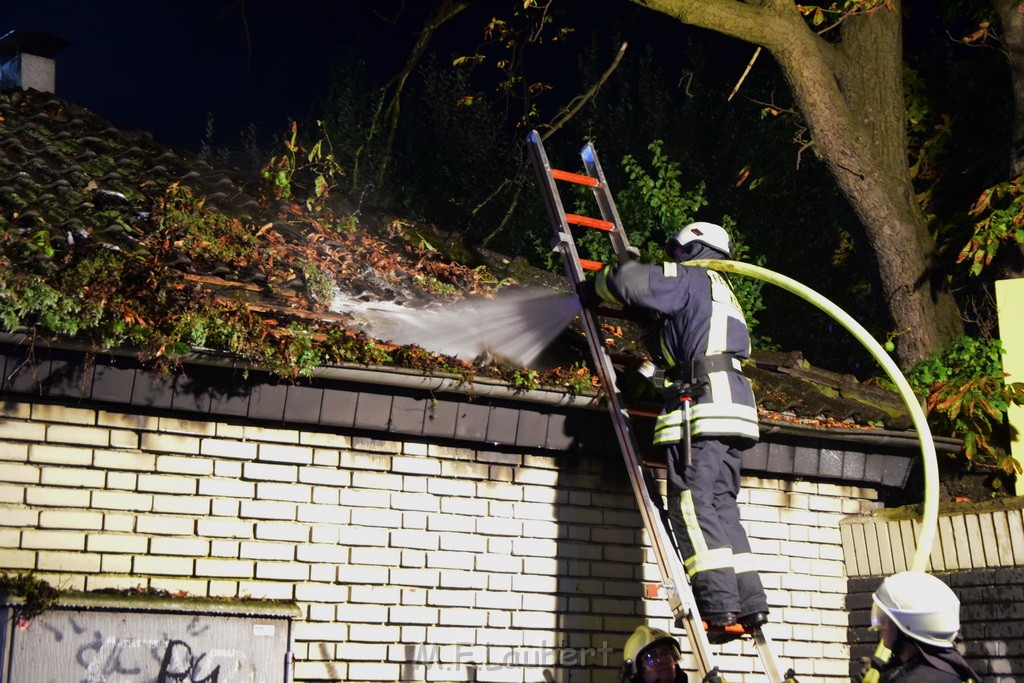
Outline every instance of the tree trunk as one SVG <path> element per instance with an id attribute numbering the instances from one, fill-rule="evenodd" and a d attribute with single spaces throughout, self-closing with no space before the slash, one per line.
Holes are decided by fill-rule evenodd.
<path id="1" fill-rule="evenodd" d="M 964 330 L 959 312 L 937 264 L 936 248 L 923 212 L 914 197 L 907 160 L 902 81 L 902 45 L 899 1 L 892 12 L 883 6 L 873 12 L 847 18 L 840 26 L 840 40 L 833 45 L 811 31 L 790 0 L 763 0 L 756 6 L 732 0 L 633 0 L 685 22 L 763 46 L 776 58 L 789 82 L 797 105 L 810 128 L 816 151 L 825 162 L 865 229 L 879 265 L 883 294 L 897 331 L 897 358 L 904 369 L 940 349 Z"/>
<path id="2" fill-rule="evenodd" d="M 936 244 L 928 229 L 926 217 L 915 198 L 908 168 L 903 98 L 901 25 L 898 5 L 894 12 L 884 9 L 848 18 L 842 25 L 838 45 L 823 44 L 809 32 L 792 31 L 801 38 L 792 42 L 792 51 L 778 58 L 800 109 L 808 123 L 818 153 L 822 156 L 864 227 L 877 259 L 884 296 L 896 327 L 898 356 L 904 368 L 931 355 L 963 331 L 960 315 L 938 263 Z M 821 51 L 834 51 L 833 70 L 819 69 L 805 61 Z"/>

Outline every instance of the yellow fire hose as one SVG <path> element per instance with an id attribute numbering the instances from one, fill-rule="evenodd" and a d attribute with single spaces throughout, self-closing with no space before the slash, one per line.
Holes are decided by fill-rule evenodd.
<path id="1" fill-rule="evenodd" d="M 898 367 L 881 346 L 856 320 L 824 296 L 788 277 L 759 266 L 730 260 L 709 259 L 690 261 L 685 264 L 752 277 L 780 287 L 798 296 L 828 314 L 854 335 L 882 367 L 896 386 L 909 411 L 920 442 L 924 469 L 924 502 L 920 533 L 911 567 L 914 571 L 925 571 L 932 548 L 937 527 L 938 499 L 938 469 L 934 444 L 923 409 L 906 379 Z"/>
<path id="2" fill-rule="evenodd" d="M 925 571 L 934 541 L 937 527 L 938 499 L 938 469 L 934 443 L 924 412 L 904 375 L 879 343 L 855 320 L 839 307 L 824 296 L 788 277 L 758 266 L 730 260 L 707 259 L 690 261 L 685 264 L 752 277 L 780 287 L 798 296 L 829 315 L 851 333 L 882 367 L 896 386 L 909 411 L 920 442 L 924 475 L 924 501 L 920 532 L 911 568 L 916 571 Z M 888 650 L 879 642 L 874 655 L 882 660 L 888 657 Z M 875 678 L 865 677 L 864 683 L 877 680 L 877 670 L 872 669 Z"/>

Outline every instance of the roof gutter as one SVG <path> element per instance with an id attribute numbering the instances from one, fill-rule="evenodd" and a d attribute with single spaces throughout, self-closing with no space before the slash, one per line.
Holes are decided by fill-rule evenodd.
<path id="1" fill-rule="evenodd" d="M 579 408 L 604 409 L 597 395 L 576 395 L 565 391 L 540 389 L 526 390 L 518 389 L 498 379 L 478 377 L 470 380 L 448 373 L 430 375 L 404 369 L 385 367 L 373 367 L 351 364 L 316 367 L 310 374 L 310 378 L 387 386 L 429 392 L 456 393 L 478 398 L 491 398 L 548 405 Z M 37 346 L 82 353 L 98 353 L 94 347 L 71 341 L 48 340 L 19 333 L 0 333 L 0 343 Z M 199 350 L 180 356 L 182 364 L 270 372 L 266 369 L 242 364 L 227 355 Z M 102 349 L 103 354 L 136 360 L 139 356 L 127 349 Z"/>
<path id="2" fill-rule="evenodd" d="M 598 395 L 575 395 L 565 391 L 539 389 L 527 390 L 516 389 L 501 380 L 490 378 L 476 378 L 469 380 L 450 374 L 429 375 L 410 370 L 386 367 L 371 367 L 353 364 L 316 367 L 309 376 L 313 379 L 349 382 L 394 387 L 417 391 L 461 394 L 476 398 L 488 398 L 545 405 L 605 411 L 605 406 Z M 805 426 L 761 418 L 761 436 L 782 435 L 822 438 L 839 441 L 905 449 L 918 448 L 920 443 L 914 430 L 902 431 Z M 0 333 L 0 343 L 38 346 L 82 353 L 96 353 L 96 349 L 81 343 L 40 339 L 21 333 Z M 212 352 L 197 350 L 180 358 L 183 363 L 197 366 L 268 371 L 242 365 L 235 359 Z M 961 447 L 961 440 L 945 437 L 933 437 L 938 451 L 945 453 L 958 453 Z M 103 354 L 136 360 L 138 356 L 127 349 L 103 349 Z"/>
<path id="3" fill-rule="evenodd" d="M 769 435 L 787 435 L 803 437 L 815 436 L 831 440 L 905 449 L 919 447 L 920 441 L 914 430 L 899 431 L 880 429 L 837 428 L 806 426 L 777 422 L 761 417 L 760 430 L 762 437 Z M 932 436 L 937 451 L 952 454 L 959 453 L 962 445 L 962 440 L 953 438 Z"/>

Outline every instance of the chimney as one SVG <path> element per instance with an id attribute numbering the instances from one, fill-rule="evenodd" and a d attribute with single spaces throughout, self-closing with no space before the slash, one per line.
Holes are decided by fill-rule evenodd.
<path id="1" fill-rule="evenodd" d="M 0 90 L 17 88 L 51 92 L 55 92 L 55 55 L 70 44 L 69 41 L 44 31 L 34 31 L 14 30 L 0 37 Z"/>

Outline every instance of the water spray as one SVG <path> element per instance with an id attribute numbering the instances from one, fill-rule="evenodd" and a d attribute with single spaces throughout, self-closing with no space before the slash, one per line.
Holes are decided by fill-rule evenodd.
<path id="1" fill-rule="evenodd" d="M 414 344 L 430 352 L 483 363 L 500 362 L 520 367 L 533 367 L 542 353 L 570 324 L 580 311 L 580 302 L 576 296 L 557 293 L 538 287 L 516 287 L 499 291 L 493 298 L 477 297 L 415 309 L 389 304 L 372 304 L 365 302 L 336 299 L 331 309 L 337 312 L 346 312 L 358 320 L 366 332 L 376 338 L 402 345 Z"/>

